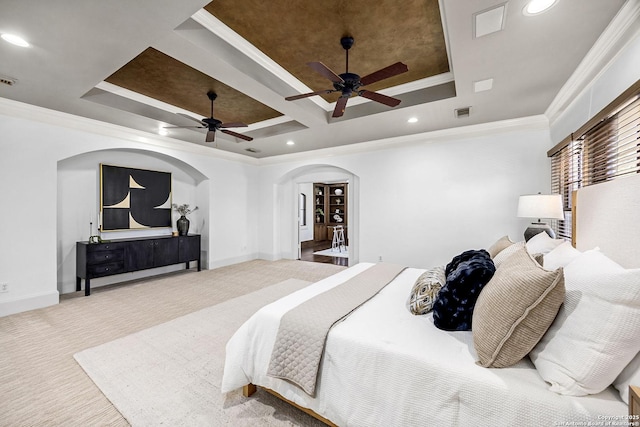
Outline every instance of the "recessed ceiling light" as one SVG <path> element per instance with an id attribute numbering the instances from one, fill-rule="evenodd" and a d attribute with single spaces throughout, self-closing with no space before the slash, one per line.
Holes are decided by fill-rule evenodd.
<path id="1" fill-rule="evenodd" d="M 20 37 L 16 35 L 4 33 L 0 37 L 4 40 L 15 45 L 22 47 L 29 47 L 30 45 L 27 41 Z"/>
<path id="2" fill-rule="evenodd" d="M 531 16 L 539 14 L 546 11 L 550 8 L 555 4 L 556 4 L 557 0 L 530 0 L 527 4 L 523 10 L 523 14 L 527 16 Z"/>
<path id="3" fill-rule="evenodd" d="M 290 146 L 295 145 L 295 142 L 291 140 L 287 141 L 286 144 Z"/>
<path id="4" fill-rule="evenodd" d="M 418 118 L 414 117 L 412 117 L 407 120 L 408 123 L 414 123 L 418 122 Z"/>

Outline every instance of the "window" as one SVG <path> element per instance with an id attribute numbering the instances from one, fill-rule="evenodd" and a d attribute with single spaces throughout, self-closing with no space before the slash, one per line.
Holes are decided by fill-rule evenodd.
<path id="1" fill-rule="evenodd" d="M 307 211 L 306 194 L 302 193 L 299 193 L 299 225 L 302 226 L 306 226 L 307 224 Z"/>
<path id="2" fill-rule="evenodd" d="M 577 131 L 548 152 L 551 162 L 552 193 L 562 194 L 566 219 L 553 221 L 552 225 L 560 238 L 571 239 L 573 233 L 572 226 L 573 192 L 581 187 L 599 183 L 640 172 L 640 80 Z"/>

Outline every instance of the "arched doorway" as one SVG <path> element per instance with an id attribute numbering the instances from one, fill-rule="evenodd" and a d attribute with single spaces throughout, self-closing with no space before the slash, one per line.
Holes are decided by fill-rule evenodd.
<path id="1" fill-rule="evenodd" d="M 300 242 L 298 220 L 299 215 L 298 204 L 300 192 L 300 185 L 318 182 L 346 182 L 349 186 L 347 199 L 349 208 L 347 212 L 349 250 L 348 265 L 355 265 L 359 260 L 359 177 L 350 171 L 336 166 L 324 164 L 313 164 L 296 168 L 283 175 L 276 183 L 276 194 L 275 212 L 274 243 L 281 257 L 292 259 L 298 259 L 298 249 Z"/>

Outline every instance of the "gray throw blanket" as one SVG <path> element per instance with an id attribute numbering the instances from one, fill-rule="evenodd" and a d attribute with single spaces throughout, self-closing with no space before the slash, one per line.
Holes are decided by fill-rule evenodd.
<path id="1" fill-rule="evenodd" d="M 327 334 L 332 326 L 344 318 L 375 295 L 406 268 L 392 263 L 378 263 L 341 284 L 308 300 L 287 312 L 281 319 L 267 374 L 270 376 L 288 380 L 302 388 L 309 396 L 314 396 L 318 372 Z"/>

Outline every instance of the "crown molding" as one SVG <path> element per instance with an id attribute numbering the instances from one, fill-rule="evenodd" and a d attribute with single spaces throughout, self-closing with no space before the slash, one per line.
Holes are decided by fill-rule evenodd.
<path id="1" fill-rule="evenodd" d="M 0 114 L 54 125 L 148 145 L 155 148 L 170 149 L 257 166 L 309 160 L 381 150 L 455 139 L 478 137 L 516 130 L 549 130 L 549 121 L 545 115 L 540 115 L 445 129 L 334 147 L 297 153 L 261 158 L 255 158 L 240 154 L 210 148 L 146 132 L 28 104 L 0 97 Z"/>
<path id="2" fill-rule="evenodd" d="M 267 157 L 259 159 L 259 165 L 269 165 L 300 161 L 319 160 L 317 159 L 382 150 L 393 148 L 406 147 L 418 144 L 438 142 L 455 139 L 470 138 L 478 137 L 517 130 L 549 130 L 549 122 L 546 116 L 540 115 L 479 124 L 445 129 L 377 140 L 310 151 Z"/>
<path id="3" fill-rule="evenodd" d="M 221 150 L 217 150 L 180 140 L 101 121 L 54 110 L 0 97 L 0 113 L 7 116 L 36 121 L 48 124 L 134 142 L 148 145 L 154 148 L 170 149 L 215 158 L 234 161 L 247 164 L 257 165 L 257 159 L 244 155 Z"/>
<path id="4" fill-rule="evenodd" d="M 561 89 L 558 93 L 545 112 L 551 124 L 555 122 L 572 102 L 591 87 L 595 80 L 608 68 L 612 61 L 608 56 L 615 47 L 621 44 L 626 45 L 640 33 L 640 27 L 637 23 L 640 19 L 640 0 L 628 0 L 622 7 Z"/>

